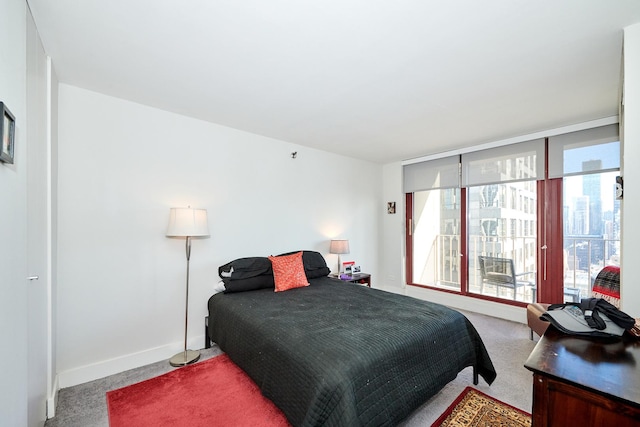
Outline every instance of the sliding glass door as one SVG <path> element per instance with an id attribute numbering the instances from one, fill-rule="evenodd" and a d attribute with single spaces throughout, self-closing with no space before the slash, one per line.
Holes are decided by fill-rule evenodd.
<path id="1" fill-rule="evenodd" d="M 619 263 L 620 251 L 619 203 L 614 196 L 615 179 L 619 169 L 619 148 L 617 124 L 577 132 L 405 165 L 403 171 L 407 208 L 407 276 L 409 284 L 517 305 L 538 301 L 547 302 L 576 301 L 589 295 L 595 275 L 606 265 Z"/>
<path id="2" fill-rule="evenodd" d="M 470 293 L 523 302 L 532 302 L 535 298 L 536 283 L 537 223 L 536 205 L 537 201 L 536 181 L 519 181 L 471 187 L 467 189 L 468 199 L 468 269 L 468 289 Z"/>
<path id="3" fill-rule="evenodd" d="M 455 188 L 415 192 L 413 196 L 413 227 L 412 231 L 413 251 L 413 268 L 412 283 L 431 286 L 444 289 L 460 291 L 460 220 L 461 216 L 460 203 L 460 188 Z"/>

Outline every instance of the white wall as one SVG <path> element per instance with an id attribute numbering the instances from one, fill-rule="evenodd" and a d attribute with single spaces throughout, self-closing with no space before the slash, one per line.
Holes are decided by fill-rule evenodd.
<path id="1" fill-rule="evenodd" d="M 0 381 L 0 421 L 3 425 L 20 426 L 27 425 L 27 299 L 26 236 L 26 128 L 25 124 L 26 110 L 26 3 L 22 0 L 4 0 L 0 4 L 0 101 L 4 102 L 16 118 L 15 163 L 11 165 L 0 163 L 0 216 L 2 223 L 0 231 L 0 339 L 3 343 L 0 362 L 3 367 L 2 379 Z"/>
<path id="2" fill-rule="evenodd" d="M 402 165 L 398 162 L 384 165 L 382 169 L 383 177 L 383 186 L 382 190 L 384 202 L 396 202 L 396 214 L 383 214 L 383 227 L 382 231 L 380 271 L 383 279 L 385 289 L 392 291 L 399 292 L 404 288 L 406 283 L 405 274 L 405 246 L 404 242 L 405 224 L 405 197 L 402 191 Z"/>
<path id="3" fill-rule="evenodd" d="M 621 309 L 634 317 L 640 317 L 640 286 L 638 286 L 638 277 L 640 277 L 640 265 L 637 261 L 637 256 L 640 252 L 640 224 L 637 219 L 640 215 L 640 169 L 638 165 L 640 158 L 640 23 L 624 29 L 624 118 L 622 172 L 624 180 L 624 191 L 621 206 L 622 225 L 621 296 Z"/>
<path id="4" fill-rule="evenodd" d="M 184 333 L 185 253 L 183 240 L 165 238 L 169 207 L 189 205 L 208 209 L 211 238 L 192 241 L 189 319 L 190 348 L 202 348 L 204 337 L 203 325 L 207 303 L 219 266 L 237 257 L 270 255 L 300 249 L 316 250 L 324 254 L 330 267 L 335 270 L 336 257 L 327 253 L 331 237 L 349 238 L 352 258 L 373 275 L 374 287 L 378 277 L 377 250 L 381 213 L 381 166 L 283 142 L 200 121 L 62 84 L 59 88 L 58 255 L 58 324 L 57 361 L 61 388 L 166 358 L 181 350 Z M 298 158 L 290 158 L 295 150 Z"/>

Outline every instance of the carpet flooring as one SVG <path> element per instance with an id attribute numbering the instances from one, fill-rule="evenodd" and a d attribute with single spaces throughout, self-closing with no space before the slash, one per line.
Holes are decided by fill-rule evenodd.
<path id="1" fill-rule="evenodd" d="M 476 328 L 484 341 L 498 374 L 494 383 L 489 387 L 481 378 L 479 384 L 474 387 L 480 391 L 526 412 L 531 412 L 532 404 L 532 374 L 522 366 L 535 345 L 529 338 L 529 330 L 526 325 L 469 312 L 463 312 Z M 60 390 L 55 417 L 46 421 L 45 427 L 108 427 L 106 399 L 106 392 L 145 380 L 174 370 L 166 360 L 97 380 Z M 400 427 L 421 427 L 430 426 L 451 404 L 466 387 L 472 385 L 472 368 L 467 368 L 458 374 L 457 378 L 446 386 L 436 395 L 422 405 L 402 423 Z M 215 344 L 212 348 L 201 351 L 201 361 L 223 353 Z"/>

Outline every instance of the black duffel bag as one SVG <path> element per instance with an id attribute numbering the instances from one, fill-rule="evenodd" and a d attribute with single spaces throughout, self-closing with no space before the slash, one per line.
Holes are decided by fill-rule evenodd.
<path id="1" fill-rule="evenodd" d="M 548 321 L 558 329 L 566 333 L 576 335 L 609 337 L 614 336 L 622 336 L 625 330 L 631 330 L 634 326 L 636 320 L 618 309 L 613 305 L 605 300 L 600 298 L 583 299 L 578 303 L 552 304 L 540 318 L 542 320 Z"/>

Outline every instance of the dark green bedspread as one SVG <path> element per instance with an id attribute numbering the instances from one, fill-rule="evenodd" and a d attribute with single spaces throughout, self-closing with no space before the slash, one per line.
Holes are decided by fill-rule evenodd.
<path id="1" fill-rule="evenodd" d="M 476 330 L 462 314 L 441 305 L 327 278 L 311 279 L 310 286 L 277 293 L 270 289 L 215 295 L 209 299 L 209 335 L 258 385 L 265 396 L 273 401 L 285 414 L 293 426 L 391 426 L 396 425 L 453 379 L 467 366 L 475 366 L 479 374 L 490 384 L 496 377 L 495 369 Z"/>

